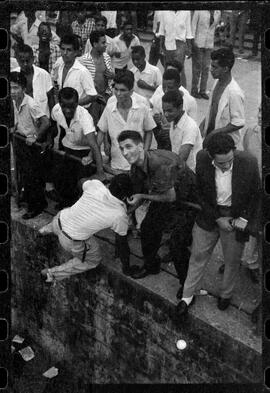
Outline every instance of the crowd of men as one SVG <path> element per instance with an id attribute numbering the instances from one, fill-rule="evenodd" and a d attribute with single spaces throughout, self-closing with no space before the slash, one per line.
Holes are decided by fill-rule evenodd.
<path id="1" fill-rule="evenodd" d="M 108 20 L 103 12 L 88 19 L 85 12 L 79 12 L 71 26 L 63 24 L 61 38 L 53 31 L 50 24 L 38 16 L 29 31 L 24 31 L 19 21 L 23 11 L 11 25 L 12 39 L 10 84 L 14 122 L 12 143 L 16 173 L 17 203 L 27 207 L 22 219 L 32 219 L 42 212 L 50 199 L 56 201 L 58 212 L 51 223 L 40 229 L 40 234 L 55 233 L 62 247 L 72 254 L 72 259 L 62 265 L 44 269 L 43 273 L 48 282 L 60 280 L 76 273 L 96 268 L 102 259 L 99 247 L 93 235 L 102 229 L 111 228 L 116 234 L 116 254 L 122 262 L 123 273 L 137 279 L 160 272 L 161 260 L 158 254 L 164 231 L 170 231 L 170 257 L 174 264 L 179 280 L 177 314 L 185 314 L 192 303 L 206 266 L 220 238 L 224 259 L 222 286 L 217 308 L 224 310 L 228 307 L 235 287 L 238 269 L 244 254 L 254 281 L 258 281 L 260 248 L 260 188 L 261 166 L 260 157 L 253 156 L 261 149 L 253 149 L 254 143 L 260 146 L 260 111 L 257 126 L 247 131 L 244 140 L 244 151 L 238 150 L 242 131 L 245 125 L 244 94 L 231 73 L 235 59 L 232 46 L 214 49 L 214 33 L 220 19 L 220 11 L 196 11 L 156 11 L 154 17 L 155 47 L 151 48 L 149 60 L 130 20 L 124 21 L 118 36 L 113 22 L 108 28 Z M 142 267 L 130 265 L 127 233 L 132 224 L 139 229 L 144 262 Z M 197 124 L 197 102 L 200 98 L 208 100 L 209 104 L 202 123 Z M 191 93 L 186 89 L 185 58 L 192 55 L 192 72 Z M 210 69 L 215 82 L 209 95 L 207 91 L 208 74 Z M 159 58 L 164 66 L 163 76 L 157 65 Z M 113 17 L 114 12 L 107 11 L 107 17 Z"/>

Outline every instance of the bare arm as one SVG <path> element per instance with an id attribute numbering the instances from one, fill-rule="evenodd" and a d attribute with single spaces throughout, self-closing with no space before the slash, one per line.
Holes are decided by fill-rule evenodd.
<path id="1" fill-rule="evenodd" d="M 88 95 L 82 99 L 79 100 L 79 104 L 80 106 L 84 106 L 95 101 L 97 96 L 98 95 L 92 96 L 93 95 Z"/>
<path id="2" fill-rule="evenodd" d="M 149 150 L 151 145 L 153 132 L 151 131 L 147 131 L 146 133 L 145 131 L 144 140 L 144 150 Z"/>
<path id="3" fill-rule="evenodd" d="M 102 159 L 99 147 L 98 146 L 95 135 L 92 131 L 91 133 L 87 134 L 87 139 L 92 152 L 93 152 L 94 158 L 96 163 L 97 171 L 97 175 L 101 177 L 103 179 L 105 179 L 105 175 L 103 171 L 103 166 Z"/>
<path id="4" fill-rule="evenodd" d="M 193 145 L 189 144 L 185 144 L 180 147 L 178 155 L 181 161 L 184 160 L 182 161 L 186 162 L 193 147 Z"/>
<path id="5" fill-rule="evenodd" d="M 131 196 L 128 200 L 128 203 L 131 205 L 137 204 L 143 200 L 147 200 L 155 202 L 172 202 L 176 200 L 176 195 L 174 187 L 172 188 L 171 188 L 165 192 L 160 194 L 135 194 Z"/>

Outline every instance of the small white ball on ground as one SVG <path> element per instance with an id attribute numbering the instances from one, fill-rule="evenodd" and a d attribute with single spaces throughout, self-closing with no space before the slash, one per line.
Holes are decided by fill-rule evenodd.
<path id="1" fill-rule="evenodd" d="M 183 340 L 178 340 L 176 344 L 176 345 L 179 350 L 183 350 L 185 349 L 187 345 L 185 341 Z"/>

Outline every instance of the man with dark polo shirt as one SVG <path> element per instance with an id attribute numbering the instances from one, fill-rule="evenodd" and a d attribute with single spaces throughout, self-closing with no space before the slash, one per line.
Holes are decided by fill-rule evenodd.
<path id="1" fill-rule="evenodd" d="M 137 279 L 142 278 L 150 274 L 159 274 L 161 261 L 157 254 L 158 250 L 160 246 L 163 232 L 168 222 L 171 213 L 175 212 L 173 204 L 176 200 L 185 199 L 196 203 L 194 188 L 193 174 L 191 170 L 183 165 L 177 154 L 166 150 L 155 150 L 145 151 L 143 145 L 143 141 L 139 132 L 130 130 L 121 132 L 117 139 L 122 154 L 131 166 L 130 173 L 134 194 L 127 200 L 133 211 L 146 200 L 151 202 L 147 213 L 141 225 L 141 241 L 144 260 L 144 264 L 132 277 Z M 189 243 L 188 232 L 191 234 L 192 225 L 187 225 L 185 236 L 179 238 L 179 243 L 175 242 L 171 242 L 173 248 L 178 247 L 178 252 L 174 250 L 171 255 L 186 255 Z M 187 261 L 181 265 L 181 261 L 174 261 L 176 265 L 176 269 L 182 277 L 179 277 L 180 281 L 185 278 L 188 262 L 188 258 L 182 258 Z M 184 185 L 179 186 L 180 179 L 183 178 L 183 174 L 190 180 Z"/>

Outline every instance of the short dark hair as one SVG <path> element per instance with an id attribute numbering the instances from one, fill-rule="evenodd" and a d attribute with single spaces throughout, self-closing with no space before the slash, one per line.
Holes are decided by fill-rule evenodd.
<path id="1" fill-rule="evenodd" d="M 25 76 L 25 75 L 20 72 L 15 72 L 15 71 L 10 73 L 10 82 L 11 82 L 15 83 L 19 85 L 24 89 L 27 87 L 27 80 Z"/>
<path id="2" fill-rule="evenodd" d="M 170 66 L 178 70 L 179 74 L 182 72 L 183 66 L 181 62 L 177 60 L 172 60 L 167 62 L 166 61 L 165 68 L 166 71 L 169 66 Z"/>
<path id="3" fill-rule="evenodd" d="M 224 67 L 228 67 L 230 71 L 231 70 L 234 64 L 235 60 L 235 56 L 233 52 L 230 48 L 221 48 L 212 52 L 211 53 L 211 59 L 214 60 L 218 61 L 219 66 Z"/>
<path id="4" fill-rule="evenodd" d="M 62 102 L 63 99 L 68 100 L 75 98 L 77 103 L 79 100 L 79 98 L 77 90 L 71 87 L 64 87 L 59 91 L 59 95 L 58 96 L 59 102 Z"/>
<path id="5" fill-rule="evenodd" d="M 38 34 L 42 26 L 43 27 L 44 26 L 48 28 L 50 31 L 51 33 L 51 26 L 49 22 L 41 22 L 39 26 L 38 27 Z"/>
<path id="6" fill-rule="evenodd" d="M 89 38 L 90 38 L 91 45 L 92 45 L 93 47 L 94 43 L 98 43 L 100 38 L 103 37 L 105 37 L 105 32 L 97 31 L 92 31 Z"/>
<path id="7" fill-rule="evenodd" d="M 223 132 L 219 133 L 215 134 L 211 137 L 210 138 L 207 144 L 206 148 L 208 152 L 213 159 L 216 154 L 226 154 L 230 152 L 231 150 L 235 150 L 235 144 L 233 139 L 230 135 Z"/>
<path id="8" fill-rule="evenodd" d="M 66 34 L 61 38 L 60 47 L 61 49 L 62 44 L 71 45 L 72 45 L 74 50 L 79 50 L 80 48 L 78 37 L 74 34 Z"/>
<path id="9" fill-rule="evenodd" d="M 173 104 L 174 107 L 179 107 L 183 105 L 183 94 L 178 90 L 174 90 L 176 91 L 169 91 L 165 93 L 162 97 L 162 102 L 165 102 Z"/>
<path id="10" fill-rule="evenodd" d="M 124 70 L 120 72 L 114 77 L 114 84 L 118 83 L 119 84 L 124 84 L 129 90 L 133 89 L 134 85 L 134 73 L 129 70 Z"/>
<path id="11" fill-rule="evenodd" d="M 143 143 L 143 140 L 141 135 L 138 131 L 126 130 L 120 133 L 117 139 L 119 144 L 121 142 L 122 142 L 127 139 L 131 139 L 132 140 L 136 143 L 139 144 L 139 143 Z"/>
<path id="12" fill-rule="evenodd" d="M 16 46 L 16 55 L 18 55 L 20 53 L 29 53 L 33 58 L 33 51 L 32 47 L 26 44 L 22 43 L 21 43 Z"/>
<path id="13" fill-rule="evenodd" d="M 179 86 L 181 83 L 181 79 L 179 74 L 176 70 L 172 69 L 168 69 L 170 70 L 165 70 L 164 74 L 163 75 L 163 80 L 175 80 L 175 81 Z"/>
<path id="14" fill-rule="evenodd" d="M 101 21 L 104 22 L 105 25 L 107 25 L 107 18 L 105 16 L 101 15 L 99 17 L 98 15 L 95 19 L 95 23 L 97 23 Z"/>
<path id="15" fill-rule="evenodd" d="M 122 200 L 126 197 L 130 197 L 133 193 L 132 183 L 129 175 L 127 174 L 120 174 L 113 177 L 108 188 L 112 195 L 117 198 L 121 200 Z"/>
<path id="16" fill-rule="evenodd" d="M 133 46 L 132 49 L 132 54 L 138 54 L 143 57 L 146 57 L 146 55 L 144 47 L 140 45 L 136 45 L 138 46 Z"/>

